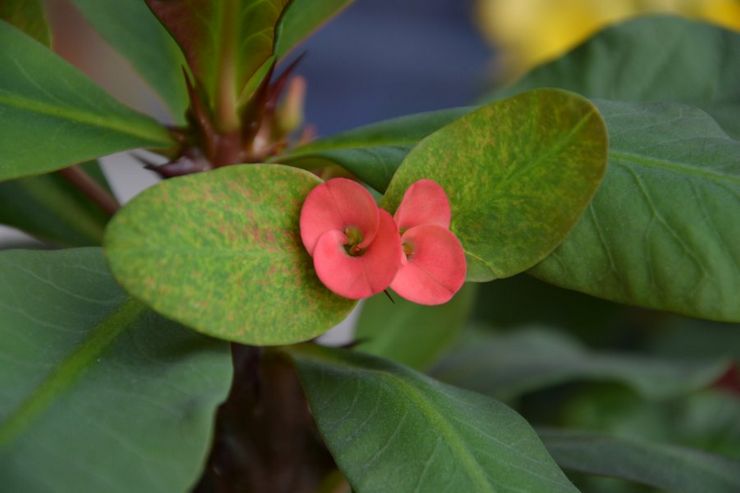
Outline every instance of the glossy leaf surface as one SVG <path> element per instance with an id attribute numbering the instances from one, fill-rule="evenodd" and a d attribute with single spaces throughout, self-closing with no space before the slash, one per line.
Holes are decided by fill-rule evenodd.
<path id="1" fill-rule="evenodd" d="M 573 381 L 601 381 L 623 383 L 649 399 L 663 399 L 687 394 L 711 385 L 730 367 L 727 359 L 670 359 L 650 357 L 645 355 L 590 351 L 565 334 L 549 330 L 528 328 L 516 330 L 503 336 L 480 330 L 467 332 L 461 341 L 432 371 L 432 376 L 448 383 L 504 399 L 516 398 L 526 393 Z"/>
<path id="2" fill-rule="evenodd" d="M 304 346 L 291 350 L 312 410 L 320 430 L 337 463 L 356 493 L 426 491 L 477 491 L 481 492 L 524 491 L 577 492 L 548 455 L 536 435 L 523 418 L 501 403 L 477 394 L 444 385 L 406 368 L 369 355 L 315 346 Z"/>
<path id="3" fill-rule="evenodd" d="M 4 67 L 0 73 L 0 174 L 0 181 L 20 177 L 44 173 L 114 152 L 141 147 L 168 147 L 171 143 L 167 130 L 153 120 L 122 105 L 45 47 L 6 23 L 0 20 L 0 66 Z"/>
<path id="4" fill-rule="evenodd" d="M 494 97 L 504 97 L 538 87 L 558 87 L 576 92 L 588 97 L 624 101 L 660 101 L 685 103 L 702 108 L 713 116 L 732 137 L 740 138 L 740 34 L 711 24 L 670 16 L 651 16 L 632 20 L 607 28 L 565 56 L 535 69 L 511 87 L 494 93 Z"/>
<path id="5" fill-rule="evenodd" d="M 469 280 L 484 281 L 511 276 L 531 267 L 550 253 L 565 237 L 578 220 L 599 186 L 606 167 L 607 136 L 604 124 L 596 108 L 584 98 L 564 91 L 543 89 L 530 92 L 483 107 L 457 120 L 421 141 L 404 160 L 391 181 L 382 204 L 389 212 L 396 209 L 405 190 L 414 182 L 423 178 L 433 179 L 443 187 L 450 201 L 452 212 L 451 230 L 461 241 L 467 256 Z"/>
<path id="6" fill-rule="evenodd" d="M 378 191 L 384 192 L 396 170 L 408 153 L 420 140 L 470 111 L 467 107 L 418 114 L 380 122 L 321 139 L 289 151 L 283 155 L 276 157 L 274 161 L 311 169 L 329 165 L 338 165 L 348 170 Z"/>
<path id="7" fill-rule="evenodd" d="M 609 171 L 600 190 L 581 221 L 564 242 L 550 257 L 531 271 L 539 278 L 560 286 L 616 301 L 671 311 L 691 316 L 726 321 L 740 321 L 740 264 L 740 214 L 735 213 L 740 207 L 740 142 L 730 138 L 705 112 L 682 105 L 662 103 L 617 103 L 604 101 L 598 103 L 610 131 Z"/>
<path id="8" fill-rule="evenodd" d="M 62 246 L 96 246 L 102 243 L 104 229 L 109 217 L 102 209 L 93 203 L 68 181 L 57 173 L 18 179 L 0 183 L 0 223 L 17 228 L 43 241 Z M 107 183 L 98 164 L 91 162 L 80 166 L 86 173 L 107 189 Z"/>
<path id="9" fill-rule="evenodd" d="M 130 61 L 132 65 L 151 86 L 167 105 L 178 124 L 183 124 L 188 103 L 183 68 L 185 61 L 180 49 L 143 0 L 74 0 L 72 1 L 104 39 Z"/>
<path id="10" fill-rule="evenodd" d="M 538 433 L 554 458 L 564 468 L 585 473 L 620 478 L 655 487 L 662 491 L 681 493 L 732 493 L 740 490 L 740 462 L 723 457 L 688 448 L 658 444 L 636 439 L 618 438 L 591 432 L 566 430 L 539 430 Z"/>
<path id="11" fill-rule="evenodd" d="M 413 303 L 396 296 L 393 303 L 382 293 L 364 301 L 356 327 L 356 337 L 359 350 L 387 358 L 420 370 L 427 369 L 458 336 L 470 314 L 475 296 L 477 285 L 469 284 L 462 288 L 449 303 L 437 306 L 425 306 Z"/>
<path id="12" fill-rule="evenodd" d="M 227 394 L 231 377 L 231 363 L 227 345 L 202 337 L 148 311 L 144 305 L 127 297 L 111 276 L 99 249 L 83 249 L 54 252 L 7 251 L 0 254 L 0 334 L 4 343 L 0 346 L 0 472 L 6 491 L 41 492 L 53 491 L 75 493 L 85 491 L 128 492 L 159 492 L 186 491 L 197 478 L 208 450 L 216 407 Z"/>
<path id="13" fill-rule="evenodd" d="M 322 333 L 341 321 L 349 312 L 354 303 L 333 294 L 320 283 L 299 235 L 299 214 L 304 198 L 320 181 L 308 172 L 277 165 L 246 165 L 229 167 L 206 173 L 168 180 L 144 192 L 123 208 L 109 224 L 105 238 L 106 251 L 114 274 L 127 290 L 159 312 L 204 333 L 225 339 L 250 344 L 286 344 L 309 339 Z"/>

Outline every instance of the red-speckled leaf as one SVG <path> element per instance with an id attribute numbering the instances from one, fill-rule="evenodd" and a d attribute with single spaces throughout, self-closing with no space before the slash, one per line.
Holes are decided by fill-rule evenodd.
<path id="1" fill-rule="evenodd" d="M 311 259 L 302 244 L 299 232 L 300 208 L 309 191 L 321 182 L 313 175 L 304 171 L 278 165 L 244 165 L 165 181 L 138 196 L 116 215 L 107 228 L 104 241 L 113 274 L 129 292 L 162 314 L 204 333 L 224 339 L 257 345 L 288 344 L 317 336 L 342 320 L 353 306 L 353 302 L 334 295 L 320 283 L 313 268 Z"/>
<path id="2" fill-rule="evenodd" d="M 264 77 L 267 72 L 258 70 L 273 57 L 274 42 L 276 27 L 289 0 L 146 0 L 148 5 L 170 32 L 182 49 L 194 75 L 204 89 L 212 108 L 216 109 L 217 114 L 235 105 L 240 93 L 252 76 Z"/>

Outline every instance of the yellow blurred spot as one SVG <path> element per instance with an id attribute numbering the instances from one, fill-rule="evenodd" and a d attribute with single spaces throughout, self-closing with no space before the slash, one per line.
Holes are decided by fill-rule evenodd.
<path id="1" fill-rule="evenodd" d="M 740 30 L 740 0 L 478 0 L 476 20 L 487 38 L 502 51 L 504 74 L 509 77 L 517 76 L 536 65 L 557 57 L 607 25 L 635 16 L 648 13 L 671 13 L 712 22 L 731 29 Z"/>

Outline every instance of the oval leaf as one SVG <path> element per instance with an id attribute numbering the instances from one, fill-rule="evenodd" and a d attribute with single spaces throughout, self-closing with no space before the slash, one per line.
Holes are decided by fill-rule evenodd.
<path id="1" fill-rule="evenodd" d="M 183 69 L 185 60 L 180 49 L 163 26 L 147 7 L 143 0 L 71 0 L 106 41 L 130 61 L 132 65 L 152 87 L 167 105 L 171 111 L 176 123 L 184 124 L 188 100 Z"/>
<path id="2" fill-rule="evenodd" d="M 136 147 L 164 147 L 172 144 L 167 130 L 153 120 L 122 105 L 45 47 L 8 24 L 0 20 L 0 67 L 0 170 L 0 180 L 44 173 L 104 155 Z"/>
<path id="3" fill-rule="evenodd" d="M 606 167 L 606 130 L 596 108 L 584 98 L 563 91 L 543 89 L 529 92 L 482 108 L 459 119 L 421 141 L 406 158 L 389 185 L 383 204 L 390 212 L 396 209 L 406 188 L 417 179 L 430 178 L 442 185 L 450 200 L 452 211 L 451 230 L 460 238 L 467 255 L 469 280 L 484 281 L 510 276 L 529 268 L 541 260 L 561 242 L 577 221 L 598 187 Z"/>
<path id="4" fill-rule="evenodd" d="M 602 101 L 599 105 L 610 130 L 609 171 L 602 187 L 585 215 L 563 244 L 547 259 L 530 272 L 549 283 L 612 300 L 722 321 L 740 321 L 740 263 L 740 214 L 735 213 L 740 209 L 740 142 L 730 139 L 704 111 L 677 104 L 659 103 L 619 103 Z"/>
<path id="5" fill-rule="evenodd" d="M 577 492 L 547 453 L 534 432 L 522 417 L 501 403 L 477 394 L 441 384 L 421 374 L 378 358 L 347 351 L 303 345 L 291 351 L 319 429 L 336 461 L 356 492 L 406 493 L 410 491 L 430 491 L 481 492 L 518 491 Z"/>
<path id="6" fill-rule="evenodd" d="M 563 57 L 536 68 L 511 87 L 495 92 L 494 97 L 505 97 L 538 87 L 558 87 L 576 92 L 587 97 L 626 101 L 661 101 L 685 103 L 700 107 L 712 115 L 731 136 L 740 138 L 740 43 L 740 34 L 708 23 L 668 16 L 649 16 L 627 21 L 605 29 Z"/>
<path id="7" fill-rule="evenodd" d="M 286 344 L 309 339 L 322 333 L 341 321 L 350 311 L 354 303 L 333 294 L 320 283 L 299 237 L 299 212 L 305 197 L 320 181 L 308 172 L 277 165 L 245 165 L 227 167 L 216 171 L 165 181 L 138 196 L 116 215 L 107 228 L 104 242 L 114 276 L 134 295 L 143 300 L 157 311 L 209 335 L 248 344 Z"/>
<path id="8" fill-rule="evenodd" d="M 186 491 L 197 478 L 209 448 L 216 408 L 228 392 L 232 372 L 228 345 L 204 338 L 148 311 L 140 302 L 130 300 L 111 277 L 99 248 L 54 252 L 31 252 L 15 251 L 0 253 L 0 361 L 0 476 L 6 491 L 107 492 L 161 492 Z"/>
<path id="9" fill-rule="evenodd" d="M 648 399 L 664 399 L 688 394 L 711 385 L 729 369 L 731 363 L 725 358 L 672 360 L 637 354 L 604 353 L 589 351 L 567 335 L 551 330 L 528 328 L 521 328 L 508 334 L 497 335 L 481 330 L 466 333 L 464 339 L 431 371 L 434 377 L 451 384 L 487 394 L 500 399 L 512 399 L 526 393 L 573 381 L 615 381 L 627 385 Z"/>
<path id="10" fill-rule="evenodd" d="M 740 490 L 740 462 L 720 456 L 682 447 L 658 444 L 635 439 L 619 438 L 585 431 L 544 429 L 537 432 L 557 462 L 564 468 L 588 474 L 601 475 L 624 479 L 655 487 L 661 490 L 679 493 L 734 493 Z"/>

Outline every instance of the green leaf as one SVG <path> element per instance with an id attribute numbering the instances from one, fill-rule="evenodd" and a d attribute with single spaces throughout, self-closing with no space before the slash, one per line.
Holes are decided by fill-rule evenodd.
<path id="1" fill-rule="evenodd" d="M 41 174 L 104 155 L 137 147 L 162 147 L 173 145 L 166 129 L 153 120 L 122 105 L 45 47 L 8 24 L 0 20 L 0 64 L 3 68 L 0 74 L 0 181 L 25 176 Z"/>
<path id="2" fill-rule="evenodd" d="M 501 403 L 477 394 L 441 384 L 423 375 L 385 360 L 359 353 L 314 346 L 303 346 L 290 349 L 320 431 L 335 460 L 357 493 L 427 491 L 485 492 L 520 491 L 575 492 L 574 488 L 548 455 L 534 432 L 523 418 Z"/>
<path id="3" fill-rule="evenodd" d="M 392 303 L 383 293 L 367 300 L 363 304 L 356 327 L 356 337 L 359 342 L 358 349 L 371 354 L 384 357 L 417 369 L 426 369 L 437 360 L 440 355 L 458 336 L 470 314 L 478 285 L 466 284 L 449 303 L 436 306 L 428 306 L 420 305 L 398 298 Z"/>
<path id="4" fill-rule="evenodd" d="M 104 229 L 109 217 L 102 209 L 93 203 L 68 181 L 58 174 L 54 173 L 0 183 L 0 223 L 17 228 L 43 241 L 62 246 L 94 246 L 102 243 Z M 92 161 L 82 166 L 85 171 L 103 186 L 108 186 L 98 164 Z"/>
<path id="5" fill-rule="evenodd" d="M 349 5 L 354 0 L 292 0 L 285 10 L 276 30 L 275 52 L 278 58 L 282 58 L 297 45 Z"/>
<path id="6" fill-rule="evenodd" d="M 729 368 L 729 361 L 725 359 L 661 359 L 644 355 L 611 353 L 590 351 L 563 333 L 545 329 L 521 328 L 508 334 L 498 335 L 479 330 L 467 333 L 458 346 L 433 369 L 432 375 L 443 381 L 506 400 L 562 383 L 587 380 L 620 382 L 630 387 L 648 399 L 664 399 L 687 394 L 712 384 Z"/>
<path id="7" fill-rule="evenodd" d="M 144 0 L 74 0 L 72 1 L 104 39 L 130 61 L 132 65 L 160 96 L 170 109 L 177 124 L 184 124 L 188 100 L 183 70 L 184 60 L 181 50 L 158 20 L 147 7 Z"/>
<path id="8" fill-rule="evenodd" d="M 651 16 L 632 20 L 607 28 L 565 56 L 535 69 L 511 87 L 494 93 L 494 97 L 505 97 L 538 87 L 558 87 L 576 92 L 588 97 L 627 101 L 660 101 L 685 103 L 702 108 L 713 116 L 731 136 L 740 139 L 740 34 L 714 25 L 676 17 L 662 16 Z"/>
<path id="9" fill-rule="evenodd" d="M 576 223 L 598 188 L 606 168 L 606 129 L 596 108 L 580 96 L 558 90 L 543 89 L 533 91 L 483 107 L 457 120 L 421 141 L 406 158 L 389 185 L 383 204 L 389 211 L 395 211 L 407 187 L 419 179 L 428 178 L 436 181 L 446 190 L 452 209 L 451 229 L 461 241 L 468 257 L 468 280 L 484 281 L 511 276 L 531 267 L 544 258 L 561 242 Z"/>
<path id="10" fill-rule="evenodd" d="M 440 128 L 471 111 L 470 107 L 452 109 L 418 114 L 380 122 L 355 129 L 333 136 L 321 139 L 293 149 L 273 159 L 277 162 L 313 169 L 329 165 L 338 165 L 346 169 L 380 192 L 385 191 L 393 175 L 411 149 L 422 139 Z"/>
<path id="11" fill-rule="evenodd" d="M 209 447 L 216 407 L 225 398 L 230 384 L 231 364 L 227 345 L 199 336 L 149 312 L 142 304 L 127 297 L 109 274 L 99 248 L 50 252 L 7 251 L 0 254 L 0 361 L 0 476 L 6 491 L 41 492 L 162 492 L 185 491 L 197 479 Z"/>
<path id="12" fill-rule="evenodd" d="M 46 46 L 50 46 L 50 32 L 40 0 L 3 0 L 0 4 L 0 19 L 9 23 L 27 34 Z"/>
<path id="13" fill-rule="evenodd" d="M 566 469 L 592 474 L 621 478 L 655 487 L 661 490 L 679 493 L 732 493 L 740 490 L 740 462 L 696 450 L 674 446 L 658 444 L 636 439 L 617 438 L 591 432 L 567 430 L 537 430 L 540 436 L 550 452 L 559 464 Z"/>
<path id="14" fill-rule="evenodd" d="M 700 110 L 677 104 L 657 103 L 619 103 L 603 101 L 599 105 L 610 131 L 609 171 L 601 189 L 581 221 L 564 242 L 551 256 L 530 272 L 549 283 L 612 300 L 722 321 L 740 321 L 740 263 L 740 215 L 731 212 L 740 210 L 740 142 L 729 138 L 711 118 Z"/>
<path id="15" fill-rule="evenodd" d="M 197 81 L 202 85 L 210 105 L 215 111 L 222 125 L 233 125 L 239 123 L 227 120 L 236 118 L 235 112 L 238 96 L 250 80 L 273 55 L 276 27 L 289 0 L 186 0 L 175 2 L 164 0 L 145 0 L 180 46 Z M 267 71 L 260 71 L 263 78 Z"/>
<path id="16" fill-rule="evenodd" d="M 323 333 L 346 317 L 355 303 L 333 294 L 320 283 L 299 236 L 299 212 L 305 197 L 320 181 L 308 172 L 278 165 L 242 165 L 165 181 L 143 192 L 119 212 L 109 224 L 105 237 L 105 248 L 114 274 L 127 290 L 162 314 L 207 334 L 229 340 L 258 345 L 286 344 L 306 340 Z"/>

